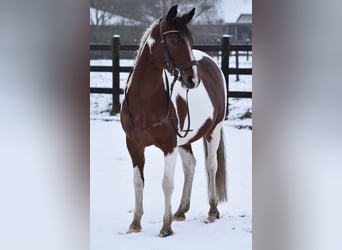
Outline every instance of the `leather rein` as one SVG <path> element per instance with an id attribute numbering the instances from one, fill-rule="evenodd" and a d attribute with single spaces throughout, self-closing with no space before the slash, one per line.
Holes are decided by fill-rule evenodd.
<path id="1" fill-rule="evenodd" d="M 165 117 L 160 119 L 159 121 L 143 127 L 137 127 L 134 123 L 133 119 L 133 115 L 130 109 L 127 94 L 128 89 L 126 86 L 125 92 L 125 96 L 126 104 L 131 125 L 135 130 L 144 131 L 148 129 L 156 127 L 160 127 L 169 120 L 172 126 L 178 137 L 183 138 L 187 136 L 190 131 L 194 131 L 190 127 L 190 115 L 188 101 L 188 93 L 189 89 L 186 90 L 186 100 L 187 118 L 188 116 L 187 123 L 187 130 L 180 130 L 185 134 L 180 134 L 177 127 L 174 123 L 170 115 L 171 105 L 172 101 L 171 101 L 174 85 L 178 79 L 181 83 L 184 80 L 182 79 L 184 72 L 184 70 L 188 68 L 193 66 L 198 65 L 198 62 L 193 60 L 187 63 L 183 64 L 179 66 L 175 66 L 169 54 L 164 36 L 169 33 L 179 32 L 178 30 L 174 30 L 163 32 L 162 27 L 161 19 L 159 23 L 160 28 L 161 42 L 162 51 L 168 67 L 167 71 L 168 70 L 174 78 L 171 84 L 171 91 L 170 88 L 169 83 L 167 75 L 165 71 L 164 72 L 166 83 L 166 94 L 168 101 L 168 109 Z M 128 83 L 134 70 L 130 74 L 127 81 Z"/>

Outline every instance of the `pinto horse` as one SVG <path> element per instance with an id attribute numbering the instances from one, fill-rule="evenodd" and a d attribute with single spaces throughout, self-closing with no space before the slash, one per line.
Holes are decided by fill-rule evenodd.
<path id="1" fill-rule="evenodd" d="M 142 38 L 133 70 L 128 79 L 121 111 L 121 123 L 126 135 L 126 144 L 133 164 L 135 197 L 135 204 L 134 217 L 129 229 L 128 233 L 141 231 L 141 219 L 143 212 L 144 162 L 144 148 L 155 144 L 164 154 L 165 167 L 162 184 L 165 200 L 165 208 L 162 228 L 159 233 L 162 238 L 173 234 L 171 227 L 172 220 L 185 220 L 185 213 L 190 209 L 190 198 L 196 162 L 192 150 L 191 143 L 203 137 L 205 152 L 205 162 L 208 180 L 208 194 L 210 208 L 206 222 L 212 222 L 219 217 L 218 202 L 227 201 L 226 183 L 225 154 L 222 124 L 225 117 L 227 100 L 225 80 L 222 72 L 215 62 L 206 54 L 197 50 L 192 50 L 193 39 L 187 25 L 194 15 L 195 9 L 180 17 L 177 16 L 177 6 L 173 6 L 169 11 L 166 17 L 156 21 L 148 28 Z M 184 186 L 180 206 L 173 216 L 171 209 L 171 197 L 174 186 L 174 173 L 178 152 L 181 158 L 184 172 Z"/>

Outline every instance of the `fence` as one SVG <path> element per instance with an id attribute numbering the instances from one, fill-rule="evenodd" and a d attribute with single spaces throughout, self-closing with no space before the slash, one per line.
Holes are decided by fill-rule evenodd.
<path id="1" fill-rule="evenodd" d="M 90 44 L 90 51 L 112 51 L 112 66 L 90 66 L 90 72 L 112 72 L 112 88 L 90 88 L 90 94 L 112 94 L 112 106 L 111 115 L 114 115 L 120 112 L 120 94 L 124 94 L 124 90 L 120 86 L 120 73 L 128 73 L 132 71 L 133 67 L 125 66 L 120 66 L 120 51 L 135 51 L 138 49 L 138 45 L 120 44 L 120 35 L 113 35 L 111 44 Z M 234 50 L 236 55 L 241 51 L 247 52 L 247 57 L 250 50 L 252 52 L 252 45 L 234 45 L 230 44 L 230 39 L 229 35 L 223 35 L 221 41 L 221 45 L 194 45 L 193 48 L 205 51 L 221 52 L 221 69 L 225 77 L 227 90 L 227 98 L 252 98 L 252 92 L 242 91 L 229 91 L 229 75 L 248 75 L 252 75 L 252 68 L 238 68 L 238 61 L 236 61 L 236 68 L 229 68 L 229 57 Z M 238 60 L 238 55 L 235 59 Z M 228 106 L 227 111 L 228 113 Z"/>

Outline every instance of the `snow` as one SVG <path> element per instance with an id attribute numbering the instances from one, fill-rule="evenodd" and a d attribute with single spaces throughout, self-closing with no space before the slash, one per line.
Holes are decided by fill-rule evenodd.
<path id="1" fill-rule="evenodd" d="M 142 220 L 142 232 L 134 234 L 125 234 L 133 217 L 134 205 L 133 174 L 130 158 L 125 146 L 125 136 L 119 121 L 119 116 L 115 116 L 111 121 L 98 120 L 91 120 L 91 129 L 90 133 L 91 147 L 90 152 L 91 162 L 90 199 L 91 249 L 139 249 L 143 250 L 160 249 L 229 249 L 250 250 L 252 243 L 252 215 L 251 182 L 252 178 L 251 157 L 251 131 L 247 129 L 239 130 L 225 123 L 224 127 L 226 139 L 228 159 L 228 202 L 218 205 L 222 217 L 214 223 L 210 224 L 203 223 L 209 209 L 207 198 L 206 177 L 204 166 L 204 155 L 201 141 L 194 143 L 194 153 L 197 160 L 197 165 L 194 180 L 191 207 L 184 222 L 173 222 L 172 227 L 175 235 L 162 239 L 157 236 L 162 225 L 164 208 L 163 193 L 161 186 L 163 171 L 163 155 L 156 147 L 147 148 L 145 154 L 146 161 L 145 168 L 144 213 Z M 178 158 L 175 176 L 175 188 L 172 199 L 173 212 L 178 207 L 181 195 L 183 182 L 183 175 L 180 160 Z"/>
<path id="2" fill-rule="evenodd" d="M 190 211 L 186 214 L 187 218 L 182 222 L 173 222 L 172 227 L 175 234 L 166 238 L 159 238 L 158 234 L 162 226 L 164 209 L 164 200 L 162 188 L 162 179 L 164 168 L 163 156 L 160 150 L 154 147 L 147 148 L 145 152 L 146 163 L 145 167 L 144 212 L 142 219 L 142 232 L 133 234 L 126 234 L 133 217 L 134 205 L 133 170 L 128 152 L 125 143 L 125 135 L 121 127 L 119 115 L 113 116 L 108 115 L 111 108 L 111 95 L 99 94 L 90 94 L 90 155 L 91 159 L 90 180 L 90 237 L 92 250 L 121 249 L 139 249 L 143 250 L 160 249 L 216 249 L 231 249 L 248 250 L 252 249 L 252 143 L 251 118 L 244 119 L 240 118 L 248 111 L 252 112 L 252 99 L 230 99 L 230 111 L 228 120 L 224 122 L 227 155 L 228 183 L 228 202 L 219 204 L 221 218 L 214 223 L 210 224 L 203 223 L 209 210 L 205 169 L 204 164 L 204 154 L 201 141 L 194 143 L 193 148 L 197 163 L 193 186 Z M 183 185 L 183 176 L 181 162 L 178 156 L 175 177 L 175 187 L 172 198 L 172 205 L 173 213 L 177 209 L 180 201 Z M 230 78 L 230 90 L 252 91 L 252 76 L 240 76 L 240 81 L 236 82 L 233 74 Z M 91 72 L 91 87 L 111 87 L 111 73 L 99 73 Z M 251 58 L 247 61 L 245 56 L 240 56 L 240 67 L 252 67 Z M 111 65 L 111 60 L 91 60 L 91 65 Z M 128 74 L 121 74 L 121 88 L 125 86 Z M 121 65 L 133 65 L 133 60 L 121 60 Z M 235 65 L 231 57 L 231 64 Z"/>

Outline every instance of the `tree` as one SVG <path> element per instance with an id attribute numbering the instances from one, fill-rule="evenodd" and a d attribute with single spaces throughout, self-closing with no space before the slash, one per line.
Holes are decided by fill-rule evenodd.
<path id="1" fill-rule="evenodd" d="M 92 16 L 90 20 L 92 25 L 98 26 L 105 25 L 110 18 L 114 15 L 114 9 L 113 11 L 114 5 L 112 5 L 111 1 L 107 0 L 91 0 L 90 3 L 90 7 L 91 7 L 95 10 L 95 14 Z"/>
<path id="2" fill-rule="evenodd" d="M 179 6 L 179 12 L 183 12 L 191 10 L 194 6 L 196 9 L 196 14 L 193 22 L 206 23 L 217 23 L 221 17 L 216 7 L 219 0 L 146 0 L 142 1 L 132 0 L 90 0 L 90 7 L 95 8 L 99 12 L 96 19 L 93 23 L 93 25 L 106 25 L 107 20 L 116 15 L 135 20 L 145 25 L 149 25 L 153 21 L 166 15 L 171 6 L 178 4 Z"/>
<path id="3" fill-rule="evenodd" d="M 179 14 L 189 12 L 192 8 L 196 8 L 195 16 L 191 23 L 212 24 L 220 23 L 220 15 L 217 6 L 218 0 L 138 0 L 90 0 L 90 7 L 93 8 L 91 21 L 92 29 L 91 33 L 93 42 L 100 42 L 108 39 L 105 31 L 101 26 L 109 25 L 111 19 L 116 16 L 121 18 L 121 24 L 126 25 L 129 23 L 135 22 L 143 26 L 148 27 L 153 21 L 162 17 L 166 16 L 168 11 L 173 5 L 178 4 L 178 10 Z"/>
<path id="4" fill-rule="evenodd" d="M 195 17 L 192 21 L 199 23 L 217 23 L 221 18 L 218 12 L 216 7 L 219 0 L 158 0 L 160 1 L 152 0 L 148 0 L 143 2 L 147 4 L 142 5 L 143 12 L 152 17 L 151 19 L 154 20 L 161 17 L 166 16 L 167 12 L 173 5 L 178 4 L 178 9 L 180 13 L 188 12 L 195 7 L 196 11 Z M 149 24 L 151 21 L 149 19 Z"/>

